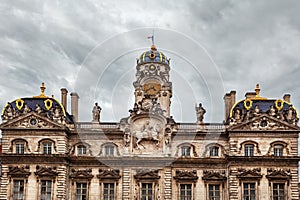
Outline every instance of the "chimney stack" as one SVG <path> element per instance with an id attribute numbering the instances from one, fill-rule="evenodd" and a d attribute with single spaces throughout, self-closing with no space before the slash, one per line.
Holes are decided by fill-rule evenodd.
<path id="1" fill-rule="evenodd" d="M 74 121 L 77 122 L 78 120 L 78 103 L 79 97 L 77 93 L 73 93 L 73 92 L 69 95 L 71 95 L 71 113 L 73 116 Z"/>
<path id="2" fill-rule="evenodd" d="M 231 108 L 232 108 L 235 103 L 236 99 L 236 91 L 231 91 L 230 93 L 226 93 L 224 96 L 225 110 L 225 123 L 229 117 Z"/>
<path id="3" fill-rule="evenodd" d="M 68 90 L 65 88 L 61 88 L 61 102 L 66 111 L 67 111 L 67 98 Z"/>
<path id="4" fill-rule="evenodd" d="M 290 99 L 291 95 L 289 94 L 284 94 L 283 99 L 285 101 L 289 103 L 290 103 Z"/>

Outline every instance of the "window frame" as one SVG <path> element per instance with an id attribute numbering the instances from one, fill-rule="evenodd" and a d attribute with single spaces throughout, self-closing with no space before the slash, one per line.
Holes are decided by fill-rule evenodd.
<path id="1" fill-rule="evenodd" d="M 53 147 L 53 143 L 49 141 L 45 141 L 43 142 L 42 143 L 42 154 L 46 154 L 49 155 L 53 154 L 53 149 L 52 151 Z"/>
<path id="2" fill-rule="evenodd" d="M 254 153 L 255 149 L 255 145 L 250 143 L 246 143 L 248 144 L 244 144 L 244 156 L 247 157 L 251 157 L 255 155 L 255 151 Z M 251 148 L 251 149 L 248 148 L 252 147 Z"/>
<path id="3" fill-rule="evenodd" d="M 207 197 L 208 200 L 221 200 L 222 198 L 222 184 L 220 183 L 208 183 L 207 186 L 207 191 L 208 189 L 207 194 L 208 194 Z M 219 188 L 218 193 L 219 191 L 219 196 L 216 196 L 215 192 L 216 193 L 215 187 L 212 192 L 213 192 L 213 196 L 211 196 L 211 191 L 210 186 L 218 186 Z"/>
<path id="4" fill-rule="evenodd" d="M 190 182 L 182 182 L 178 184 L 178 194 L 179 192 L 178 196 L 180 200 L 193 200 L 194 198 L 194 183 Z M 190 189 L 190 195 L 189 197 L 186 193 L 187 188 L 184 188 L 184 193 L 185 193 L 183 197 L 182 194 L 182 186 L 191 186 Z"/>
<path id="5" fill-rule="evenodd" d="M 25 200 L 26 196 L 26 180 L 22 179 L 14 179 L 12 183 L 13 183 L 12 186 L 12 195 L 13 193 L 12 198 L 14 200 Z M 20 188 L 18 187 L 19 189 L 16 193 L 15 188 L 15 183 L 17 182 L 23 182 L 23 188 L 22 195 L 21 199 L 19 196 L 20 196 L 19 192 Z M 20 184 L 19 185 L 20 187 Z M 18 196 L 15 196 L 16 195 Z"/>
<path id="6" fill-rule="evenodd" d="M 106 144 L 108 145 L 104 145 L 104 153 L 105 157 L 114 157 L 115 155 L 115 146 L 111 144 Z"/>
<path id="7" fill-rule="evenodd" d="M 273 155 L 277 157 L 282 157 L 284 153 L 284 145 L 280 144 L 274 144 L 273 151 Z"/>
<path id="8" fill-rule="evenodd" d="M 180 153 L 182 154 L 179 154 L 183 157 L 190 157 L 191 156 L 191 152 L 192 150 L 191 146 L 185 145 L 184 145 L 180 147 Z"/>
<path id="9" fill-rule="evenodd" d="M 75 186 L 75 200 L 88 200 L 89 198 L 89 183 L 85 181 L 76 181 Z M 85 188 L 80 187 L 79 189 L 78 186 L 80 183 L 81 187 L 84 183 L 86 185 L 85 192 L 86 192 L 85 194 L 85 198 L 83 198 L 84 193 L 83 195 L 82 192 L 82 190 Z M 81 191 L 79 195 L 78 190 L 80 190 Z"/>
<path id="10" fill-rule="evenodd" d="M 17 154 L 21 154 L 19 155 L 25 154 L 25 149 L 26 143 L 22 141 L 16 141 L 15 144 L 15 153 Z M 20 148 L 19 145 L 23 146 Z"/>
<path id="11" fill-rule="evenodd" d="M 83 156 L 87 155 L 87 147 L 85 145 L 81 144 L 76 147 L 78 157 L 79 156 Z"/>
<path id="12" fill-rule="evenodd" d="M 255 200 L 258 199 L 258 189 L 257 182 L 255 181 L 244 181 L 242 184 L 242 199 L 245 200 L 252 200 L 251 197 L 252 197 L 251 194 L 251 187 L 246 189 L 248 189 L 248 193 L 250 190 L 250 193 L 247 199 L 245 199 L 245 184 L 254 184 L 254 193 L 255 191 L 254 196 Z"/>
<path id="13" fill-rule="evenodd" d="M 209 148 L 209 156 L 212 157 L 219 157 L 220 155 L 220 151 L 219 153 L 220 149 L 218 146 L 212 146 L 210 147 Z"/>
<path id="14" fill-rule="evenodd" d="M 49 190 L 48 184 L 50 181 L 50 200 L 52 200 L 53 196 L 53 191 L 54 185 L 53 180 L 49 179 L 41 179 L 40 182 L 40 188 L 39 192 L 40 190 L 39 196 L 40 194 L 39 199 L 42 200 L 48 200 L 47 195 L 48 194 L 49 194 L 48 188 Z M 46 188 L 45 193 L 43 193 L 43 182 L 46 182 Z M 43 194 L 45 194 L 45 198 L 43 198 Z"/>

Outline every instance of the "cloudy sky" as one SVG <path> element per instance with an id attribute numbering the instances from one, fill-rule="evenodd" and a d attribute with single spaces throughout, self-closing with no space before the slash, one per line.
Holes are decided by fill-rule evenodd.
<path id="1" fill-rule="evenodd" d="M 223 95 L 231 90 L 237 90 L 237 99 L 243 99 L 246 91 L 253 91 L 256 83 L 260 83 L 262 96 L 273 98 L 282 98 L 283 94 L 288 93 L 292 94 L 292 102 L 299 110 L 300 100 L 300 2 L 296 0 L 267 0 L 261 1 L 245 0 L 241 1 L 223 0 L 188 0 L 182 1 L 166 0 L 162 1 L 154 0 L 149 1 L 89 0 L 0 0 L 0 104 L 1 108 L 10 100 L 39 94 L 39 87 L 42 81 L 47 85 L 46 94 L 60 99 L 60 88 L 65 87 L 69 92 L 77 92 L 80 97 L 80 121 L 90 121 L 93 103 L 98 101 L 102 108 L 102 121 L 119 121 L 121 117 L 127 116 L 133 104 L 133 85 L 135 74 L 136 60 L 152 43 L 147 38 L 154 30 L 156 47 L 171 59 L 171 79 L 173 83 L 172 113 L 176 121 L 194 122 L 196 118 L 194 109 L 195 103 L 202 102 L 207 111 L 205 122 L 223 122 Z"/>

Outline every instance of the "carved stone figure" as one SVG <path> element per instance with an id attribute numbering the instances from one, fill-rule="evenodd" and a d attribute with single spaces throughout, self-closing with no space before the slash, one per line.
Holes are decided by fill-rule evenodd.
<path id="1" fill-rule="evenodd" d="M 53 109 L 52 114 L 53 121 L 60 123 L 62 123 L 62 116 L 61 109 L 57 106 Z"/>
<path id="2" fill-rule="evenodd" d="M 200 102 L 198 108 L 196 105 L 195 107 L 197 118 L 197 123 L 203 123 L 204 115 L 206 112 L 207 111 L 203 108 L 201 103 Z"/>
<path id="3" fill-rule="evenodd" d="M 256 117 L 260 116 L 261 112 L 261 110 L 260 110 L 258 105 L 256 105 L 253 111 L 253 116 Z"/>
<path id="4" fill-rule="evenodd" d="M 93 108 L 92 112 L 93 118 L 93 120 L 91 121 L 96 122 L 100 122 L 100 114 L 102 109 L 99 105 L 98 107 L 98 103 L 96 102 L 94 107 Z"/>
<path id="5" fill-rule="evenodd" d="M 137 140 L 136 143 L 137 148 L 140 149 L 142 147 L 140 143 L 143 139 L 148 140 L 153 140 L 157 142 L 156 144 L 158 147 L 159 143 L 159 133 L 161 128 L 157 125 L 154 126 L 150 124 L 150 121 L 146 121 L 144 125 L 143 126 L 142 130 L 139 130 L 133 131 L 133 134 Z"/>
<path id="6" fill-rule="evenodd" d="M 276 110 L 273 105 L 271 105 L 269 110 L 268 113 L 270 116 L 275 117 L 276 117 Z"/>
<path id="7" fill-rule="evenodd" d="M 289 108 L 286 113 L 286 116 L 285 116 L 288 123 L 296 124 L 297 120 L 296 117 L 297 119 L 296 115 L 296 111 L 294 110 L 292 105 L 289 105 Z"/>
<path id="8" fill-rule="evenodd" d="M 235 122 L 240 123 L 242 120 L 242 114 L 240 109 L 239 108 L 235 110 L 234 114 L 234 118 Z"/>
<path id="9" fill-rule="evenodd" d="M 7 107 L 6 108 L 2 117 L 2 120 L 5 121 L 13 119 L 15 114 L 15 111 L 11 104 L 12 103 L 8 103 Z"/>
<path id="10" fill-rule="evenodd" d="M 31 112 L 31 110 L 28 106 L 27 104 L 24 105 L 23 114 L 27 114 L 27 113 Z"/>
<path id="11" fill-rule="evenodd" d="M 40 105 L 38 104 L 36 104 L 36 107 L 35 112 L 37 112 L 39 114 L 41 114 L 43 111 Z"/>

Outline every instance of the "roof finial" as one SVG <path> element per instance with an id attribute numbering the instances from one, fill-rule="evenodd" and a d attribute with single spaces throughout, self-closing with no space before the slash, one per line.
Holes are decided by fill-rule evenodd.
<path id="1" fill-rule="evenodd" d="M 152 35 L 147 37 L 147 38 L 152 40 L 151 50 L 157 50 L 155 46 L 154 39 L 154 28 L 153 31 Z"/>
<path id="2" fill-rule="evenodd" d="M 256 91 L 256 97 L 260 97 L 259 92 L 260 94 L 260 91 L 259 84 L 256 84 L 255 93 Z"/>
<path id="3" fill-rule="evenodd" d="M 45 96 L 45 90 L 46 88 L 44 83 L 43 81 L 41 87 L 40 85 L 41 94 L 38 96 L 34 96 L 34 98 L 47 98 L 49 97 Z"/>

